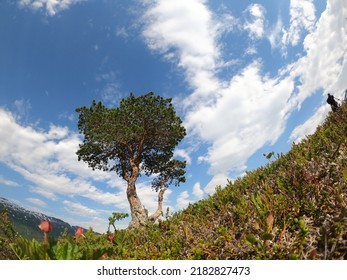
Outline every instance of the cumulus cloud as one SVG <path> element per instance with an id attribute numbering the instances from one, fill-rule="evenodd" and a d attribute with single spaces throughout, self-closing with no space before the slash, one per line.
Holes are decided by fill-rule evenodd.
<path id="1" fill-rule="evenodd" d="M 188 191 L 184 191 L 182 192 L 181 192 L 179 196 L 177 198 L 176 202 L 176 206 L 178 209 L 182 209 L 187 207 L 189 204 L 193 202 L 193 201 L 189 199 L 189 195 Z"/>
<path id="2" fill-rule="evenodd" d="M 285 37 L 288 43 L 294 46 L 297 45 L 301 37 L 302 33 L 307 32 L 312 32 L 314 29 L 316 20 L 315 11 L 314 0 L 290 0 L 290 26 L 289 31 L 285 33 Z"/>
<path id="3" fill-rule="evenodd" d="M 155 191 L 151 186 L 150 182 L 149 181 L 147 182 L 138 182 L 136 186 L 138 195 L 140 199 L 142 204 L 148 211 L 149 215 L 153 214 L 157 209 L 158 205 L 158 192 Z M 164 214 L 168 206 L 171 210 L 173 207 L 170 200 L 170 195 L 172 194 L 172 190 L 173 189 L 169 188 L 165 191 L 164 195 L 163 206 L 163 210 Z"/>
<path id="4" fill-rule="evenodd" d="M 34 10 L 45 10 L 48 15 L 53 16 L 60 11 L 68 9 L 70 6 L 79 2 L 86 1 L 84 0 L 19 0 L 19 5 L 23 7 L 28 7 Z"/>
<path id="5" fill-rule="evenodd" d="M 204 191 L 205 192 L 209 194 L 212 194 L 215 190 L 217 186 L 219 186 L 224 187 L 227 183 L 229 179 L 227 175 L 224 173 L 218 173 L 220 174 L 215 174 L 207 185 L 205 186 Z"/>
<path id="6" fill-rule="evenodd" d="M 291 0 L 289 10 L 290 18 L 289 27 L 285 26 L 280 15 L 276 23 L 266 31 L 266 35 L 271 45 L 272 49 L 279 48 L 283 56 L 286 57 L 288 52 L 288 48 L 292 46 L 297 46 L 306 36 L 308 34 L 315 31 L 317 20 L 315 13 L 315 6 L 313 0 Z"/>
<path id="7" fill-rule="evenodd" d="M 326 9 L 322 14 L 315 29 L 305 37 L 303 45 L 305 51 L 305 55 L 299 58 L 294 64 L 290 65 L 290 74 L 294 77 L 300 77 L 301 84 L 298 88 L 298 93 L 295 100 L 300 104 L 317 90 L 322 89 L 325 96 L 329 92 L 341 92 L 347 87 L 346 72 L 346 65 L 347 57 L 345 48 L 347 41 L 345 23 L 345 15 L 347 11 L 347 2 L 335 0 L 328 0 Z"/>
<path id="8" fill-rule="evenodd" d="M 211 145 L 206 156 L 202 158 L 210 164 L 210 174 L 214 175 L 220 173 L 227 174 L 231 171 L 240 170 L 244 169 L 246 161 L 255 151 L 267 143 L 273 143 L 282 133 L 287 116 L 286 103 L 295 85 L 291 79 L 284 77 L 273 78 L 267 77 L 263 77 L 261 73 L 261 63 L 256 61 L 243 70 L 243 72 L 232 78 L 228 86 L 220 89 L 221 96 L 214 105 L 202 104 L 193 111 L 189 112 L 186 117 L 186 127 L 201 137 L 211 143 Z"/>
<path id="9" fill-rule="evenodd" d="M 299 21 L 290 28 L 295 33 L 292 38 L 297 38 L 299 30 L 295 31 L 300 26 L 310 32 L 304 39 L 303 46 L 306 54 L 300 58 L 293 64 L 288 66 L 288 70 L 293 77 L 300 77 L 301 85 L 299 86 L 297 95 L 293 97 L 291 101 L 297 103 L 299 107 L 302 102 L 318 90 L 320 90 L 324 93 L 323 100 L 325 100 L 327 91 L 335 94 L 338 98 L 342 98 L 343 91 L 347 86 L 347 54 L 345 48 L 347 42 L 346 31 L 347 24 L 344 16 L 347 12 L 347 2 L 335 0 L 328 0 L 326 9 L 315 24 L 313 1 L 291 1 L 291 8 L 295 10 L 291 12 L 293 18 L 291 22 Z M 304 122 L 296 127 L 292 132 L 288 141 L 298 142 L 307 135 L 312 134 L 317 126 L 322 123 L 330 107 L 325 104 L 316 109 L 315 113 Z M 298 19 L 300 12 L 307 15 Z M 307 11 L 302 11 L 302 7 L 307 7 Z"/>
<path id="10" fill-rule="evenodd" d="M 245 12 L 247 18 L 244 24 L 243 28 L 248 32 L 251 39 L 258 39 L 263 37 L 265 32 L 265 15 L 266 11 L 264 7 L 262 5 L 258 4 L 253 4 L 248 6 Z"/>
<path id="11" fill-rule="evenodd" d="M 81 141 L 78 135 L 69 131 L 67 127 L 60 127 L 52 125 L 48 131 L 42 131 L 30 126 L 23 126 L 17 123 L 15 118 L 10 112 L 0 109 L 0 129 L 2 132 L 0 138 L 0 160 L 5 164 L 20 174 L 27 180 L 33 184 L 31 191 L 40 194 L 49 199 L 56 199 L 58 194 L 71 195 L 79 195 L 103 204 L 111 204 L 117 201 L 122 202 L 123 200 L 111 193 L 101 191 L 92 184 L 91 181 L 100 181 L 107 182 L 115 179 L 111 174 L 99 171 L 92 171 L 82 162 L 78 162 L 75 154 Z M 119 184 L 119 189 L 124 190 L 124 184 Z"/>
<path id="12" fill-rule="evenodd" d="M 149 6 L 143 17 L 144 23 L 143 36 L 149 48 L 160 53 L 164 56 L 173 60 L 185 71 L 187 79 L 191 86 L 195 88 L 195 95 L 209 95 L 210 97 L 211 92 L 216 92 L 220 85 L 218 80 L 214 74 L 218 67 L 220 52 L 216 40 L 220 33 L 225 30 L 225 25 L 214 20 L 210 11 L 206 6 L 204 0 L 194 0 L 190 1 L 180 0 L 175 1 L 156 1 Z"/>
<path id="13" fill-rule="evenodd" d="M 309 34 L 304 38 L 304 51 L 298 59 L 289 65 L 285 65 L 272 76 L 263 72 L 262 61 L 258 58 L 229 78 L 215 75 L 223 64 L 223 54 L 221 49 L 219 24 L 204 1 L 158 1 L 149 5 L 146 13 L 143 34 L 148 47 L 164 56 L 170 53 L 171 62 L 175 63 L 185 71 L 186 79 L 193 91 L 184 101 L 186 107 L 185 126 L 191 135 L 209 146 L 206 153 L 198 159 L 209 163 L 209 172 L 213 177 L 210 184 L 203 189 L 207 192 L 213 191 L 215 182 L 225 181 L 231 172 L 242 174 L 246 167 L 247 159 L 265 144 L 274 144 L 284 131 L 288 117 L 296 108 L 300 108 L 303 101 L 321 88 L 328 89 L 332 87 L 345 62 L 343 58 L 346 39 L 345 30 L 342 28 L 346 6 L 346 1 L 328 0 L 327 8 L 317 23 L 313 1 L 291 1 L 291 19 L 289 29 L 285 31 L 281 17 L 271 30 L 265 34 L 265 9 L 259 4 L 250 5 L 245 12 L 246 20 L 243 27 L 252 40 L 267 36 L 272 46 L 276 47 L 289 42 L 294 46 L 305 31 Z M 182 193 L 179 200 L 182 205 L 188 200 L 188 193 Z M 256 54 L 254 47 L 249 53 Z M 298 135 L 299 130 L 292 135 Z M 287 36 L 282 38 L 283 32 Z"/>
<path id="14" fill-rule="evenodd" d="M 193 188 L 192 192 L 195 197 L 199 200 L 203 198 L 204 194 L 204 192 L 201 188 L 201 185 L 198 181 L 193 187 Z"/>
<path id="15" fill-rule="evenodd" d="M 267 143 L 273 143 L 283 131 L 287 113 L 285 105 L 293 88 L 293 81 L 283 76 L 273 78 L 262 75 L 260 60 L 252 63 L 229 81 L 219 79 L 215 75 L 218 71 L 218 66 L 223 59 L 220 49 L 218 29 L 211 13 L 203 1 L 157 1 L 155 5 L 151 6 L 145 18 L 151 17 L 144 29 L 143 34 L 149 47 L 162 53 L 169 52 L 174 52 L 179 66 L 186 70 L 187 80 L 193 88 L 193 93 L 184 101 L 188 108 L 185 120 L 185 125 L 192 134 L 199 136 L 201 140 L 210 144 L 207 154 L 199 158 L 210 164 L 209 174 L 219 177 L 223 173 L 225 177 L 231 171 L 244 169 L 247 158 L 263 145 Z M 245 28 L 254 38 L 263 37 L 265 9 L 259 5 L 251 5 L 247 10 L 253 20 L 247 22 Z"/>

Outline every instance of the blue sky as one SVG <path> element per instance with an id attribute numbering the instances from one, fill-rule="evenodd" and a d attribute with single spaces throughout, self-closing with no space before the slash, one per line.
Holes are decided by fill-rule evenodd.
<path id="1" fill-rule="evenodd" d="M 10 199 L 27 208 L 63 219 L 73 225 L 90 226 L 101 233 L 107 230 L 108 217 L 115 211 L 130 213 L 125 193 L 126 183 L 115 174 L 90 170 L 84 162 L 78 162 L 75 153 L 82 138 L 78 133 L 76 107 L 90 106 L 93 99 L 100 100 L 109 107 L 115 106 L 132 92 L 138 95 L 152 91 L 165 97 L 171 97 L 188 133 L 175 152 L 175 157 L 187 161 L 187 181 L 179 187 L 171 187 L 165 192 L 164 208 L 174 212 L 213 193 L 215 186 L 237 178 L 246 172 L 266 163 L 263 153 L 288 151 L 291 145 L 313 132 L 324 119 L 330 109 L 326 102 L 326 94 L 330 92 L 340 99 L 347 86 L 346 20 L 347 2 L 339 0 L 236 1 L 224 0 L 127 1 L 107 0 L 6 0 L 0 2 L 0 196 Z M 144 176 L 138 181 L 137 188 L 142 204 L 151 212 L 155 211 L 157 194 L 149 188 L 151 179 Z M 118 226 L 125 227 L 128 220 Z"/>

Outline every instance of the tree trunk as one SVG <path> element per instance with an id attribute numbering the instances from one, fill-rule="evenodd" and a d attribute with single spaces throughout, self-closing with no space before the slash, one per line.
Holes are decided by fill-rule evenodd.
<path id="1" fill-rule="evenodd" d="M 150 220 L 155 221 L 156 221 L 161 214 L 162 213 L 163 203 L 163 199 L 164 193 L 166 190 L 166 188 L 162 182 L 160 188 L 160 189 L 158 193 L 158 207 L 155 213 L 149 217 Z"/>
<path id="2" fill-rule="evenodd" d="M 129 202 L 131 213 L 132 220 L 129 224 L 128 228 L 137 228 L 145 225 L 148 220 L 148 215 L 146 209 L 144 209 L 136 191 L 135 181 L 133 182 L 128 182 L 127 193 L 127 197 Z"/>

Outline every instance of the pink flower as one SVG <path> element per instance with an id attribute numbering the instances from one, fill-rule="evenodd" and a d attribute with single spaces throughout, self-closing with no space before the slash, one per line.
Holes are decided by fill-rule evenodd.
<path id="1" fill-rule="evenodd" d="M 42 223 L 38 226 L 44 233 L 44 244 L 47 244 L 48 242 L 48 232 L 49 234 L 52 230 L 52 223 L 50 221 L 44 220 L 40 222 Z"/>
<path id="2" fill-rule="evenodd" d="M 107 238 L 112 242 L 112 241 L 114 238 L 115 237 L 114 234 L 109 234 Z"/>
<path id="3" fill-rule="evenodd" d="M 83 231 L 84 233 L 84 229 L 80 227 L 78 227 L 75 233 L 76 238 L 76 242 L 82 235 L 84 237 Z"/>
<path id="4" fill-rule="evenodd" d="M 45 233 L 50 233 L 52 230 L 52 223 L 46 220 L 43 220 L 39 226 L 38 226 L 40 229 L 41 230 Z"/>

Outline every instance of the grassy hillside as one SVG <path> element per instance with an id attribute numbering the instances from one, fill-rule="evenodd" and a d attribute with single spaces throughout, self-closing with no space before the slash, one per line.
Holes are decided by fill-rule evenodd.
<path id="1" fill-rule="evenodd" d="M 285 155 L 279 155 L 270 163 L 229 184 L 224 188 L 218 187 L 214 195 L 193 205 L 157 226 L 153 225 L 139 233 L 123 231 L 117 238 L 118 249 L 112 258 L 138 258 L 142 259 L 155 258 L 190 259 L 333 259 L 346 258 L 347 248 L 347 107 L 345 103 L 337 113 L 330 113 L 325 122 L 317 128 L 315 133 L 296 145 Z"/>
<path id="2" fill-rule="evenodd" d="M 123 230 L 115 232 L 113 239 L 105 235 L 98 235 L 88 232 L 85 237 L 77 241 L 68 236 L 63 236 L 51 243 L 49 249 L 41 252 L 38 244 L 20 238 L 13 247 L 20 258 L 60 258 L 81 259 L 92 258 L 127 259 L 347 259 L 347 107 L 345 103 L 336 113 L 330 113 L 324 123 L 318 127 L 315 133 L 296 145 L 285 155 L 267 155 L 270 163 L 247 174 L 241 178 L 223 188 L 217 186 L 215 194 L 208 198 L 191 205 L 186 209 L 177 213 L 158 224 L 149 224 L 145 228 L 134 230 Z M 41 254 L 26 254 L 24 249 L 30 246 L 35 247 Z"/>

